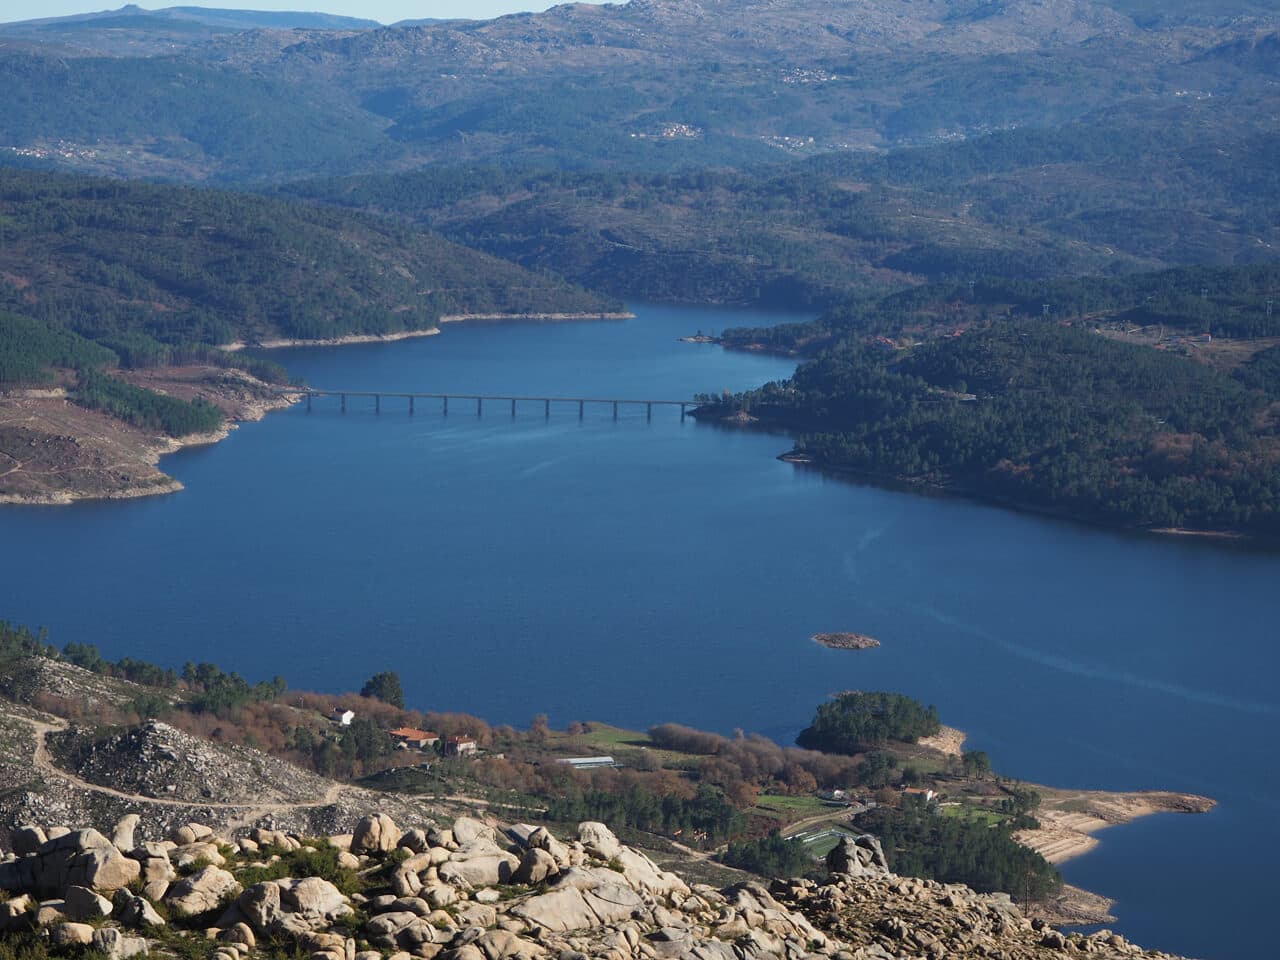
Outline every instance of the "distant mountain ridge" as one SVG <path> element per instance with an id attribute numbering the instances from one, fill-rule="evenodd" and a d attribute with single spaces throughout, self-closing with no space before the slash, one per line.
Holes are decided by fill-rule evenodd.
<path id="1" fill-rule="evenodd" d="M 790 62 L 905 46 L 959 53 L 1006 52 L 1077 43 L 1100 36 L 1132 36 L 1138 32 L 1130 19 L 1090 0 L 1068 0 L 1050 5 L 1036 0 L 1018 0 L 997 4 L 968 0 L 953 0 L 940 7 L 893 0 L 854 4 L 833 0 L 632 0 L 625 4 L 564 4 L 539 14 L 519 13 L 485 21 L 449 21 L 431 24 L 396 25 L 344 38 L 313 36 L 282 52 L 286 58 L 360 57 L 377 63 L 389 56 L 399 62 L 421 58 L 449 68 L 480 67 L 499 72 L 537 72 L 542 69 L 698 58 L 717 60 L 779 58 Z"/>
<path id="2" fill-rule="evenodd" d="M 1227 0 L 1208 17 L 1187 1 L 1157 12 L 1146 0 L 858 0 L 633 0 L 625 4 L 570 4 L 488 20 L 417 21 L 358 29 L 232 29 L 190 19 L 186 7 L 149 13 L 133 6 L 90 17 L 0 26 L 0 86 L 9 96 L 0 117 L 0 164 L 39 164 L 88 173 L 272 189 L 285 184 L 295 196 L 390 213 L 489 252 L 626 298 L 830 305 L 852 288 L 872 290 L 929 279 L 1116 273 L 1187 263 L 1245 264 L 1277 257 L 1275 145 L 1279 140 L 1280 19 L 1267 3 Z M 354 175 L 377 182 L 304 186 L 298 181 Z M 222 24 L 245 20 L 237 10 L 198 14 Z"/>
<path id="3" fill-rule="evenodd" d="M 1276 31 L 1280 21 L 1264 4 L 1243 2 L 1198 17 L 1187 3 L 1157 17 L 1136 0 L 941 0 L 931 3 L 885 0 L 633 0 L 625 4 L 569 4 L 487 20 L 407 21 L 389 26 L 320 14 L 272 14 L 177 7 L 151 12 L 135 6 L 79 17 L 0 25 L 0 73 L 9 63 L 18 111 L 0 118 L 0 146 L 46 152 L 56 164 L 99 174 L 245 181 L 294 179 L 317 173 L 383 172 L 432 164 L 496 160 L 585 169 L 679 170 L 712 166 L 748 167 L 788 161 L 820 153 L 878 150 L 968 138 L 1020 127 L 1060 126 L 1101 108 L 1171 96 L 1175 91 L 1250 92 L 1266 82 L 1268 47 L 1249 55 L 1205 57 L 1205 53 Z M 70 103 L 82 105 L 91 122 L 63 122 Z M 184 75 L 213 69 L 222 77 L 200 77 L 198 95 Z M 216 124 L 189 122 L 216 104 Z M 138 116 L 146 119 L 150 137 L 135 136 Z"/>
<path id="4" fill-rule="evenodd" d="M 373 29 L 382 26 L 378 21 L 317 12 L 240 10 L 184 6 L 148 9 L 135 4 L 128 4 L 117 9 L 59 17 L 20 21 L 6 26 L 21 26 L 47 30 L 77 24 L 115 25 L 120 22 L 136 25 L 140 21 L 185 21 L 232 30 L 272 29 L 343 30 Z"/>

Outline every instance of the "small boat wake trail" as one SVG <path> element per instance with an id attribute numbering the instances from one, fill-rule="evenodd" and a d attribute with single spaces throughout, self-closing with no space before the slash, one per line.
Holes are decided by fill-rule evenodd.
<path id="1" fill-rule="evenodd" d="M 517 475 L 522 478 L 531 476 L 572 459 L 570 456 L 562 456 L 541 461 L 526 468 Z"/>
<path id="2" fill-rule="evenodd" d="M 1201 690 L 1151 677 L 1143 676 L 1101 665 L 1073 659 L 1054 653 L 1025 646 L 994 636 L 985 630 L 963 622 L 951 616 L 926 606 L 915 608 L 921 613 L 933 620 L 993 644 L 1018 657 L 1066 674 L 1116 683 L 1136 689 L 1146 690 L 1164 694 L 1188 701 L 1255 715 L 1272 715 L 1277 711 L 1274 705 L 1235 698 L 1207 690 Z"/>
<path id="3" fill-rule="evenodd" d="M 878 527 L 864 531 L 857 539 L 852 550 L 845 553 L 842 559 L 844 572 L 847 578 L 852 582 L 856 583 L 860 581 L 862 577 L 858 564 L 858 558 L 889 529 L 890 524 L 883 524 Z"/>

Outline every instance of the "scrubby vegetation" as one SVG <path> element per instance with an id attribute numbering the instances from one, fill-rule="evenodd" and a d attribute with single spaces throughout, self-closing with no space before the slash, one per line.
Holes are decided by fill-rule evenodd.
<path id="1" fill-rule="evenodd" d="M 360 893 L 367 885 L 355 870 L 339 865 L 339 849 L 327 843 L 313 846 L 301 846 L 296 849 L 277 848 L 269 845 L 258 851 L 258 860 L 268 862 L 266 867 L 245 866 L 238 871 L 237 879 L 244 886 L 277 879 L 317 877 L 328 881 L 344 894 Z"/>

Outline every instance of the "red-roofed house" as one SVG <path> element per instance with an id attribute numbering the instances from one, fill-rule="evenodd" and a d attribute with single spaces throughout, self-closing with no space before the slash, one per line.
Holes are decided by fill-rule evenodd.
<path id="1" fill-rule="evenodd" d="M 390 731 L 389 735 L 402 746 L 409 748 L 425 749 L 439 742 L 440 738 L 438 734 L 413 728 L 400 728 Z"/>

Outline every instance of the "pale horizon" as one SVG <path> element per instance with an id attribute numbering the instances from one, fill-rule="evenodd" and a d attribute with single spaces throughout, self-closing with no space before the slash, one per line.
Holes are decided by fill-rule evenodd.
<path id="1" fill-rule="evenodd" d="M 176 0 L 172 2 L 141 3 L 137 5 L 150 11 L 174 7 L 199 7 L 228 10 L 320 13 L 374 20 L 386 25 L 404 20 L 435 18 L 440 19 L 466 18 L 486 19 L 517 12 L 539 12 L 557 4 L 535 0 L 322 0 L 315 2 L 304 0 L 293 3 L 262 2 L 258 0 Z M 0 24 L 118 10 L 127 3 L 95 0 L 8 0 L 0 11 Z"/>

